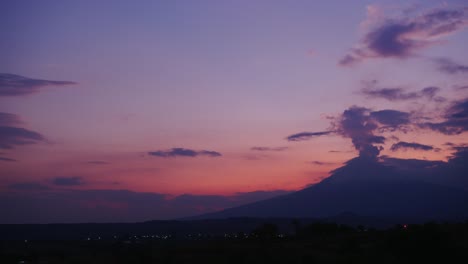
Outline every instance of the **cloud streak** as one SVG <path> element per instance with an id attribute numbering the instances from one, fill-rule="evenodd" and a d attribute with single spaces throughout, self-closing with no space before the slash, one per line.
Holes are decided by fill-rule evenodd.
<path id="1" fill-rule="evenodd" d="M 307 163 L 320 166 L 330 165 L 333 165 L 334 163 L 329 162 L 315 161 L 311 161 Z"/>
<path id="2" fill-rule="evenodd" d="M 286 138 L 289 141 L 303 141 L 308 140 L 312 138 L 321 136 L 328 135 L 334 132 L 335 131 L 324 131 L 320 132 L 302 132 L 291 135 Z"/>
<path id="3" fill-rule="evenodd" d="M 9 113 L 0 112 L 0 126 L 6 126 L 17 125 L 22 123 L 20 119 L 17 115 Z"/>
<path id="4" fill-rule="evenodd" d="M 431 86 L 424 88 L 417 92 L 407 92 L 401 88 L 364 88 L 360 92 L 368 98 L 376 98 L 385 99 L 389 101 L 401 101 L 414 100 L 422 98 L 431 99 L 440 91 L 440 88 Z"/>
<path id="5" fill-rule="evenodd" d="M 0 96 L 21 96 L 28 95 L 34 93 L 39 92 L 41 88 L 52 86 L 65 86 L 77 84 L 76 82 L 68 81 L 55 81 L 51 80 L 35 79 L 13 74 L 0 73 Z"/>
<path id="6" fill-rule="evenodd" d="M 433 60 L 434 62 L 437 66 L 438 70 L 444 73 L 451 74 L 460 74 L 458 73 L 464 74 L 468 73 L 468 66 L 457 63 L 447 58 L 438 58 Z"/>
<path id="7" fill-rule="evenodd" d="M 9 158 L 4 157 L 0 157 L 0 161 L 11 162 L 16 162 L 17 160 Z"/>
<path id="8" fill-rule="evenodd" d="M 443 117 L 445 119 L 440 122 L 427 122 L 419 124 L 419 127 L 432 130 L 447 135 L 456 135 L 468 131 L 468 98 L 462 99 L 464 100 L 454 102 L 446 111 Z"/>
<path id="9" fill-rule="evenodd" d="M 190 149 L 180 148 L 173 148 L 169 150 L 164 150 L 152 151 L 148 152 L 148 155 L 152 156 L 168 158 L 179 157 L 196 157 L 200 156 L 213 157 L 218 157 L 222 156 L 222 154 L 218 152 L 215 151 L 203 150 L 198 151 Z"/>
<path id="10" fill-rule="evenodd" d="M 252 147 L 251 150 L 254 151 L 272 152 L 276 152 L 283 151 L 288 149 L 288 147 Z"/>
<path id="11" fill-rule="evenodd" d="M 7 126 L 0 126 L 0 148 L 7 149 L 11 149 L 17 146 L 32 144 L 34 144 L 45 140 L 45 138 L 40 134 L 36 132 L 22 128 L 13 127 Z"/>
<path id="12" fill-rule="evenodd" d="M 409 149 L 424 151 L 438 150 L 433 147 L 434 146 L 428 145 L 426 145 L 413 142 L 408 142 L 400 141 L 400 142 L 393 144 L 390 149 L 392 151 L 404 150 Z"/>
<path id="13" fill-rule="evenodd" d="M 12 125 L 21 124 L 19 116 L 13 114 L 0 112 L 0 149 L 11 149 L 17 146 L 25 145 L 30 144 L 34 144 L 45 140 L 45 138 L 40 134 L 34 131 L 29 130 L 24 128 L 12 126 Z"/>

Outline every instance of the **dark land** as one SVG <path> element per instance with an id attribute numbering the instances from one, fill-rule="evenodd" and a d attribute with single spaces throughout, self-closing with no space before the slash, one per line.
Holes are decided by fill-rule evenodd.
<path id="1" fill-rule="evenodd" d="M 131 224 L 62 224 L 40 225 L 0 225 L 1 238 L 0 247 L 0 263 L 465 263 L 468 259 L 468 222 L 446 223 L 402 224 L 384 228 L 374 228 L 369 226 L 340 224 L 324 220 L 304 219 L 267 219 L 238 218 L 222 220 L 173 221 L 155 221 Z"/>

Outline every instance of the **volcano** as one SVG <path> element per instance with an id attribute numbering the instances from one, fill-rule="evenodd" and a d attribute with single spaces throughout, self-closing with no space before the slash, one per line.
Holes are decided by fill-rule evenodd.
<path id="1" fill-rule="evenodd" d="M 195 219 L 212 219 L 242 217 L 269 218 L 311 218 L 324 219 L 343 214 L 351 214 L 400 223 L 436 221 L 460 221 L 468 219 L 468 190 L 434 182 L 432 178 L 423 176 L 437 169 L 442 173 L 439 167 L 447 165 L 441 161 L 436 163 L 437 168 L 431 167 L 435 163 L 422 161 L 427 166 L 419 171 L 426 171 L 415 176 L 414 170 L 403 170 L 396 166 L 392 166 L 378 160 L 359 157 L 349 161 L 342 167 L 331 172 L 330 176 L 319 183 L 299 191 L 265 200 L 195 217 Z"/>

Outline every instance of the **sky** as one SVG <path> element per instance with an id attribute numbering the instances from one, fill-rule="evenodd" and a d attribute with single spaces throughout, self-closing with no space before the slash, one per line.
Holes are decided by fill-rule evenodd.
<path id="1" fill-rule="evenodd" d="M 7 1 L 0 4 L 0 209 L 11 213 L 0 217 L 0 223 L 119 221 L 137 221 L 183 217 L 239 205 L 302 189 L 321 181 L 345 162 L 356 157 L 414 159 L 445 162 L 468 144 L 468 52 L 468 4 L 464 1 L 202 1 Z"/>

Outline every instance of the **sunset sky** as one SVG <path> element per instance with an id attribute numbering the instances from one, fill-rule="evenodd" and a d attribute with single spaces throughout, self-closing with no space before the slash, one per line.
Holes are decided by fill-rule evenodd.
<path id="1" fill-rule="evenodd" d="M 0 223 L 94 221 L 135 221 L 181 217 L 223 208 L 297 190 L 318 182 L 349 159 L 362 155 L 447 161 L 456 146 L 466 146 L 468 125 L 468 6 L 465 1 L 242 1 L 11 1 L 0 2 L 0 208 L 13 210 L 13 215 L 0 217 Z M 54 208 L 74 208 L 81 216 L 53 214 Z M 43 204 L 58 200 L 62 202 L 47 209 Z M 360 117 L 361 128 L 349 123 Z M 113 212 L 107 215 L 97 215 L 98 210 Z"/>

